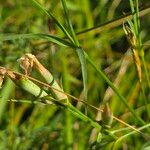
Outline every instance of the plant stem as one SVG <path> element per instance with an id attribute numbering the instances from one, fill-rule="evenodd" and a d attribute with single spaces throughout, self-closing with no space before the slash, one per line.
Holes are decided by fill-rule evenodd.
<path id="1" fill-rule="evenodd" d="M 124 135 L 119 138 L 118 139 L 114 144 L 113 149 L 113 150 L 117 150 L 120 143 L 120 142 L 129 136 L 134 134 L 137 132 L 134 131 L 129 132 L 128 134 Z M 142 130 L 150 127 L 150 123 L 148 124 L 147 124 L 137 129 L 141 131 Z M 150 140 L 150 137 L 149 136 L 145 136 L 145 138 Z"/>
<path id="2" fill-rule="evenodd" d="M 42 99 L 43 102 L 47 103 L 47 102 L 51 104 L 53 103 L 57 105 L 67 109 L 68 110 L 73 114 L 85 122 L 88 123 L 95 128 L 99 130 L 101 129 L 101 126 L 96 122 L 91 119 L 87 116 L 85 115 L 72 105 L 70 102 L 66 103 L 62 102 L 61 100 L 57 100 L 48 95 L 47 94 L 46 92 L 34 83 L 28 79 L 24 77 L 18 75 L 13 72 L 10 71 L 7 73 L 9 78 L 16 84 L 23 89 L 35 96 Z"/>
<path id="3" fill-rule="evenodd" d="M 71 149 L 71 147 L 73 144 L 73 133 L 72 126 L 73 122 L 71 113 L 67 110 L 65 110 L 65 128 L 64 126 L 65 130 L 65 135 L 64 133 L 65 137 L 64 137 L 67 147 L 67 149 Z M 62 57 L 63 71 L 63 83 L 64 91 L 68 93 L 70 93 L 70 86 L 69 73 L 67 69 L 68 69 L 68 63 L 66 59 L 66 57 Z"/>
<path id="4" fill-rule="evenodd" d="M 85 56 L 87 60 L 90 64 L 96 71 L 100 77 L 101 78 L 102 77 L 108 84 L 116 94 L 119 98 L 119 101 L 120 99 L 122 103 L 123 101 L 123 103 L 129 110 L 136 119 L 138 121 L 142 124 L 145 124 L 143 120 L 139 117 L 138 117 L 133 109 L 134 108 L 131 108 L 128 104 L 126 99 L 121 95 L 119 91 L 114 85 L 107 77 L 100 69 L 99 70 L 93 61 L 92 61 L 88 55 L 88 54 L 85 53 Z"/>

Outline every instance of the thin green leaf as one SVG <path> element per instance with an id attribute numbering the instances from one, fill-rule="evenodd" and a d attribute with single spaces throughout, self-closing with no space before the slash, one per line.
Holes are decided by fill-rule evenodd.
<path id="1" fill-rule="evenodd" d="M 45 103 L 45 102 L 38 100 L 38 102 L 36 98 L 36 100 L 22 99 L 11 99 L 6 101 L 10 102 L 21 103 L 34 104 L 38 104 L 42 105 L 40 104 L 44 105 L 48 105 L 49 103 Z M 50 104 L 50 105 L 51 105 L 52 104 Z"/>
<path id="2" fill-rule="evenodd" d="M 69 43 L 69 42 L 59 38 L 55 36 L 43 34 L 39 34 L 41 33 L 37 34 L 32 33 L 26 34 L 11 34 L 7 33 L 9 34 L 0 34 L 0 41 L 14 40 L 19 39 L 31 39 L 29 38 L 35 39 L 39 39 L 39 38 L 48 40 L 49 41 L 57 44 L 61 46 L 66 46 L 73 47 L 73 45 Z"/>
<path id="3" fill-rule="evenodd" d="M 76 33 L 76 35 L 79 35 L 84 34 L 90 32 L 98 33 L 102 32 L 106 29 L 110 29 L 118 26 L 122 24 L 122 23 L 127 21 L 127 19 L 131 19 L 134 17 L 131 15 L 135 14 L 135 12 L 133 13 L 128 13 L 124 15 L 119 16 L 119 17 L 106 22 L 92 27 L 85 29 Z M 150 6 L 149 6 L 147 7 L 146 7 L 140 10 L 139 15 L 140 17 L 145 15 L 146 14 L 150 13 Z"/>
<path id="4" fill-rule="evenodd" d="M 118 147 L 124 139 L 136 133 L 136 131 L 132 131 L 124 135 L 119 138 L 118 139 L 114 144 L 113 150 L 119 149 L 118 148 Z M 140 131 L 142 130 L 150 127 L 150 123 L 147 124 L 137 129 Z M 150 137 L 149 136 L 145 136 L 144 134 L 145 138 L 150 140 Z"/>
<path id="5" fill-rule="evenodd" d="M 99 130 L 101 130 L 101 128 L 100 124 L 99 124 L 91 119 L 87 116 L 85 115 L 77 109 L 77 108 L 70 104 L 71 105 L 69 105 L 65 108 L 68 110 L 73 114 L 84 121 L 90 123 L 91 125 L 92 126 Z"/>
<path id="6" fill-rule="evenodd" d="M 73 38 L 74 42 L 77 47 L 79 47 L 79 43 L 73 28 L 70 17 L 69 16 L 69 15 L 66 4 L 66 0 L 61 0 L 62 4 L 64 9 L 65 15 L 69 29 L 70 29 L 70 33 Z"/>
<path id="7" fill-rule="evenodd" d="M 140 124 L 145 124 L 143 120 L 139 117 L 137 115 L 132 107 L 130 107 L 130 106 L 125 98 L 121 95 L 119 91 L 114 85 L 103 72 L 99 69 L 98 68 L 95 64 L 90 58 L 88 55 L 88 54 L 85 53 L 86 58 L 87 60 L 90 64 L 95 70 L 101 78 L 103 78 L 111 88 L 116 94 L 119 98 L 120 101 L 123 102 L 123 103 L 129 110 L 136 119 L 137 120 L 140 122 L 142 123 Z"/>
<path id="8" fill-rule="evenodd" d="M 83 79 L 84 93 L 85 101 L 87 98 L 87 68 L 86 59 L 84 53 L 84 51 L 80 48 L 79 47 L 77 48 L 76 49 L 81 65 Z"/>
<path id="9" fill-rule="evenodd" d="M 72 43 L 73 41 L 73 40 L 69 33 L 68 32 L 62 24 L 60 24 L 58 20 L 49 12 L 44 8 L 41 4 L 34 0 L 31 0 L 32 2 L 38 9 L 44 13 L 56 23 L 56 24 L 64 33 L 70 40 Z"/>
<path id="10" fill-rule="evenodd" d="M 67 21 L 68 26 L 70 30 L 70 34 L 72 35 L 76 48 L 77 46 L 76 51 L 77 52 L 81 65 L 82 75 L 83 79 L 84 93 L 84 97 L 86 101 L 87 97 L 87 71 L 86 58 L 85 58 L 83 49 L 81 48 L 80 47 L 79 43 L 73 28 L 69 15 L 66 4 L 66 1 L 65 0 L 61 0 L 63 5 L 64 10 Z"/>

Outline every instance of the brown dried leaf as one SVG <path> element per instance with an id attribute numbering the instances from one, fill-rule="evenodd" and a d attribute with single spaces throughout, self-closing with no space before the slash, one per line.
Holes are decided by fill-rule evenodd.
<path id="1" fill-rule="evenodd" d="M 3 81 L 6 73 L 6 69 L 1 67 L 0 68 L 0 88 L 2 88 Z"/>
<path id="2" fill-rule="evenodd" d="M 25 75 L 29 75 L 33 66 L 33 59 L 28 58 L 28 55 L 27 54 L 23 56 L 19 59 L 20 67 L 24 70 L 25 74 Z"/>

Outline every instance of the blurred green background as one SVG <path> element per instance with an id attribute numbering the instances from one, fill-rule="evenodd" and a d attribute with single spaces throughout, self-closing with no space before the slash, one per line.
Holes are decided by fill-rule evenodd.
<path id="1" fill-rule="evenodd" d="M 91 144 L 95 139 L 95 135 L 92 127 L 77 118 L 68 112 L 56 106 L 47 106 L 39 104 L 32 104 L 8 102 L 7 100 L 14 99 L 28 99 L 35 100 L 36 98 L 17 87 L 7 78 L 5 78 L 3 86 L 0 90 L 0 94 L 2 98 L 0 102 L 0 149 L 12 149 L 16 150 L 33 149 L 40 149 L 44 150 L 51 149 L 69 149 L 80 150 L 92 149 Z M 94 61 L 97 66 L 103 70 L 107 76 L 118 88 L 120 92 L 128 101 L 131 106 L 137 110 L 138 114 L 145 122 L 150 123 L 144 108 L 144 103 L 139 84 L 138 79 L 131 52 L 122 27 L 123 22 L 118 25 L 112 21 L 113 27 L 110 25 L 106 26 L 77 35 L 82 47 Z M 74 50 L 68 47 L 62 47 L 42 39 L 23 39 L 22 39 L 0 42 L 0 65 L 19 72 L 23 72 L 20 68 L 17 61 L 24 53 L 33 53 L 40 61 L 54 76 L 67 93 L 79 98 L 83 98 L 83 91 L 82 74 L 79 60 Z M 46 15 L 37 10 L 29 0 L 0 0 L 0 33 L 39 33 L 56 35 L 63 38 L 64 34 L 56 26 Z M 105 23 L 131 11 L 129 1 L 125 0 L 67 0 L 67 5 L 73 26 L 76 33 L 92 27 Z M 91 66 L 87 63 L 88 73 L 88 103 L 98 107 L 104 101 L 109 101 L 110 107 L 114 115 L 120 118 L 130 124 L 138 126 L 139 125 L 128 112 L 127 108 L 119 101 L 117 96 L 110 89 L 105 81 L 99 78 L 97 74 Z M 150 15 L 147 13 L 140 18 L 141 24 L 141 35 L 144 46 L 146 64 L 149 71 L 150 68 L 150 54 L 149 50 L 150 36 Z M 66 20 L 60 0 L 37 0 L 49 11 L 66 27 Z M 145 145 L 150 145 L 147 140 L 137 134 L 127 137 L 120 147 L 123 149 L 144 149 Z M 111 149 L 113 142 L 109 141 L 109 137 L 104 133 L 106 139 L 98 146 L 104 149 Z M 94 120 L 99 117 L 97 111 L 92 109 L 88 108 L 88 116 Z M 142 9 L 150 6 L 148 0 L 140 0 L 138 6 Z M 110 130 L 116 130 L 125 127 L 114 120 Z M 71 103 L 84 113 L 84 104 L 73 101 Z M 145 91 L 147 99 L 150 99 L 150 94 L 146 80 L 144 80 Z M 33 71 L 32 76 L 40 80 L 42 80 L 38 74 Z M 118 136 L 124 135 L 128 131 L 119 132 Z M 72 123 L 69 129 L 67 125 L 68 121 Z"/>

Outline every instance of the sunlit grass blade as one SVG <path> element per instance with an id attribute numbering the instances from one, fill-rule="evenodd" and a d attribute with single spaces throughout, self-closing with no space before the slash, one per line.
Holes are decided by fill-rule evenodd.
<path id="1" fill-rule="evenodd" d="M 84 50 L 83 52 L 82 48 L 78 47 L 80 48 L 76 48 L 77 53 L 81 64 L 82 74 L 83 78 L 84 92 L 84 97 L 86 101 L 87 98 L 87 68 L 86 59 L 84 54 Z"/>
<path id="2" fill-rule="evenodd" d="M 66 0 L 61 0 L 64 10 L 66 19 L 67 21 L 67 23 L 69 30 L 70 33 L 73 38 L 74 42 L 77 47 L 79 47 L 79 43 L 73 28 L 71 20 L 69 16 L 69 12 L 68 12 L 66 4 Z"/>
<path id="3" fill-rule="evenodd" d="M 55 36 L 44 34 L 37 33 L 37 34 L 32 33 L 26 34 L 11 34 L 7 33 L 9 34 L 0 34 L 0 41 L 14 40 L 19 39 L 45 39 L 49 41 L 57 44 L 61 46 L 67 46 L 72 47 L 74 46 L 67 41 L 62 39 Z"/>
<path id="4" fill-rule="evenodd" d="M 63 5 L 64 10 L 67 21 L 68 27 L 71 35 L 72 35 L 76 48 L 77 46 L 76 51 L 77 52 L 81 65 L 82 75 L 83 79 L 84 93 L 84 97 L 86 101 L 87 97 L 87 69 L 86 60 L 85 58 L 83 49 L 80 47 L 79 42 L 74 31 L 69 15 L 66 4 L 66 0 L 61 0 Z"/>
<path id="5" fill-rule="evenodd" d="M 114 142 L 113 150 L 119 149 L 118 148 L 119 146 L 124 139 L 136 133 L 136 131 L 132 131 L 124 135 L 119 138 L 118 137 L 118 141 L 117 139 L 115 143 Z M 147 124 L 137 129 L 140 131 L 150 127 L 150 123 Z M 150 137 L 145 135 L 145 138 L 148 140 L 150 140 Z"/>
<path id="6" fill-rule="evenodd" d="M 40 98 L 37 102 L 37 98 L 36 100 L 22 99 L 11 99 L 6 101 L 10 102 L 21 103 L 34 104 L 47 105 L 49 105 L 49 103 L 46 103 L 47 101 L 46 102 L 40 101 Z M 50 103 L 50 105 L 51 105 L 51 104 Z"/>
<path id="7" fill-rule="evenodd" d="M 56 105 L 64 108 L 68 110 L 73 114 L 85 122 L 91 123 L 90 124 L 91 126 L 96 128 L 96 129 L 100 130 L 101 128 L 100 124 L 98 124 L 98 123 L 87 116 L 85 115 L 81 112 L 75 107 L 70 103 L 69 102 L 67 103 L 63 103 L 63 101 L 61 101 L 52 97 L 50 96 L 52 95 L 48 95 L 47 92 L 37 85 L 27 78 L 27 77 L 15 72 L 8 70 L 6 70 L 6 74 L 4 75 L 6 75 L 18 86 L 29 93 L 33 95 L 38 99 L 41 99 L 42 101 L 42 102 L 50 104 L 56 104 Z M 5 69 L 7 68 L 2 68 Z"/>
<path id="8" fill-rule="evenodd" d="M 142 62 L 147 81 L 148 81 L 148 86 L 150 90 L 150 86 L 148 73 L 147 68 L 145 64 L 144 51 L 142 44 L 142 42 L 140 32 L 140 28 L 139 11 L 138 0 L 132 1 L 134 0 L 128 0 L 130 1 L 130 5 L 132 13 L 134 13 L 133 16 L 133 23 L 130 22 L 132 21 L 128 21 L 130 28 L 124 28 L 125 33 L 129 42 L 130 43 L 133 56 L 133 58 L 136 68 L 139 81 L 141 88 L 141 92 L 143 96 L 144 101 L 148 116 L 150 119 L 150 113 L 146 96 L 145 91 L 145 87 L 143 83 L 144 80 L 143 79 L 142 67 L 141 62 Z"/>
<path id="9" fill-rule="evenodd" d="M 137 0 L 135 2 L 136 15 L 135 13 L 136 18 L 136 22 L 138 31 L 137 36 L 139 44 L 138 47 L 139 45 L 140 56 L 141 54 L 141 60 L 143 64 L 143 69 L 145 73 L 146 79 L 148 83 L 149 91 L 150 89 L 150 79 L 148 74 L 148 70 L 146 64 L 144 53 L 144 49 L 142 45 L 142 41 L 140 31 L 140 20 L 139 15 L 140 17 L 139 10 L 139 1 Z M 149 113 L 150 115 L 150 112 Z"/>
<path id="10" fill-rule="evenodd" d="M 137 21 L 135 8 L 133 0 L 129 0 L 131 9 L 133 16 L 134 26 L 134 30 L 137 37 L 138 34 L 138 28 Z"/>
<path id="11" fill-rule="evenodd" d="M 106 29 L 110 29 L 118 26 L 122 24 L 128 20 L 126 19 L 131 19 L 133 18 L 132 14 L 133 15 L 132 13 L 128 13 L 125 15 L 123 15 L 117 18 L 106 22 L 96 26 L 80 31 L 76 33 L 76 35 L 87 34 L 85 33 L 91 32 L 98 33 L 104 31 Z M 139 12 L 139 16 L 142 16 L 146 14 L 150 13 L 150 6 L 147 7 L 143 9 Z M 135 15 L 135 12 L 134 13 Z"/>
<path id="12" fill-rule="evenodd" d="M 126 99 L 121 95 L 119 91 L 114 85 L 103 72 L 99 69 L 98 68 L 95 64 L 89 57 L 85 52 L 85 55 L 87 60 L 90 64 L 95 70 L 98 74 L 100 77 L 101 78 L 103 78 L 112 89 L 116 94 L 119 98 L 120 101 L 123 102 L 123 103 L 129 110 L 136 119 L 137 120 L 140 122 L 142 123 L 140 124 L 144 124 L 144 121 L 139 117 L 137 115 L 133 109 L 133 108 L 130 107 Z"/>
<path id="13" fill-rule="evenodd" d="M 68 38 L 68 40 L 69 38 L 72 43 L 73 41 L 73 40 L 69 33 L 68 32 L 62 24 L 58 22 L 58 20 L 49 12 L 39 3 L 35 0 L 31 0 L 34 5 L 40 10 L 46 14 L 49 18 L 53 20 L 56 24 L 64 33 Z"/>
<path id="14" fill-rule="evenodd" d="M 50 71 L 47 70 L 38 60 L 33 54 L 28 53 L 26 54 L 20 58 L 20 66 L 25 70 L 23 71 L 28 72 L 29 66 L 32 68 L 33 67 L 36 71 L 40 73 L 43 78 L 44 78 L 46 82 L 52 86 L 52 88 L 55 88 L 62 92 L 62 93 L 56 91 L 52 89 L 50 89 L 51 94 L 57 99 L 61 101 L 62 100 L 66 101 L 67 102 L 68 102 L 67 97 L 64 93 L 63 95 L 63 91 L 62 89 L 54 78 Z M 25 64 L 29 64 L 28 67 L 26 67 L 27 65 Z"/>
<path id="15" fill-rule="evenodd" d="M 90 104 L 83 100 L 77 98 L 67 93 L 64 92 L 62 93 L 69 97 L 72 98 L 78 102 L 81 102 L 94 109 L 98 111 L 102 112 L 104 111 Z M 43 86 L 47 86 L 45 87 L 51 88 L 61 93 L 63 92 L 61 91 L 63 90 L 59 90 L 55 88 L 53 88 L 48 84 L 46 84 L 40 81 L 28 76 L 29 79 L 37 83 L 42 85 Z M 112 116 L 114 120 L 115 120 L 124 125 L 128 127 L 130 127 L 130 129 L 134 130 L 140 133 L 135 127 L 133 127 L 125 122 L 119 119 L 114 116 Z M 47 96 L 43 98 L 49 99 L 53 102 L 56 103 L 61 106 L 67 106 L 63 104 L 62 103 L 62 102 L 55 99 L 49 96 Z M 71 105 L 69 102 L 67 105 Z M 17 72 L 16 74 L 18 74 Z"/>
<path id="16" fill-rule="evenodd" d="M 36 100 L 37 100 L 42 103 L 47 104 L 55 104 L 59 106 L 65 107 L 66 108 L 70 111 L 75 115 L 82 119 L 86 122 L 89 121 L 92 126 L 100 130 L 101 126 L 97 124 L 98 123 L 94 121 L 87 116 L 85 115 L 76 108 L 70 103 L 64 103 L 61 101 L 52 97 L 53 96 L 49 95 L 41 88 L 34 83 L 33 82 L 33 81 L 43 86 L 45 86 L 49 88 L 51 88 L 51 86 L 33 78 L 28 76 L 23 75 L 19 73 L 8 70 L 7 73 L 8 77 L 11 78 L 14 83 L 26 91 L 30 93 L 35 96 L 36 96 Z M 129 127 L 133 130 L 140 133 L 138 130 L 125 122 L 119 119 L 114 116 L 112 116 L 113 118 L 114 119 L 122 124 L 123 124 Z M 74 97 L 69 94 L 63 92 L 63 94 L 66 94 L 66 96 L 76 99 L 77 101 L 85 102 L 85 105 L 86 104 L 90 107 L 99 111 L 103 111 L 98 109 L 98 108 L 94 106 L 89 104 L 84 101 L 80 100 L 77 100 L 78 99 Z M 55 90 L 62 93 L 62 89 L 61 91 L 57 89 L 53 88 Z M 71 111 L 74 110 L 74 112 Z M 3 66 L 2 68 L 4 69 Z"/>
<path id="17" fill-rule="evenodd" d="M 69 150 L 74 149 L 85 150 L 102 149 L 106 150 L 115 149 L 140 149 L 145 150 L 150 147 L 150 127 L 149 123 L 150 117 L 150 106 L 149 97 L 150 83 L 149 66 L 150 55 L 149 51 L 150 45 L 143 41 L 149 42 L 148 26 L 149 20 L 150 6 L 147 1 L 131 0 L 124 1 L 118 0 L 109 1 L 103 0 L 97 0 L 93 1 L 89 0 L 29 0 L 25 1 L 13 0 L 6 0 L 0 4 L 0 107 L 0 149 L 33 149 L 65 149 Z M 130 39 L 134 38 L 132 47 L 124 33 L 125 25 L 129 26 Z M 146 128 L 141 130 L 142 126 Z"/>

